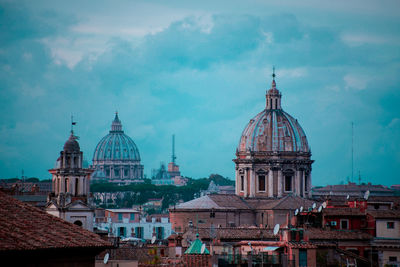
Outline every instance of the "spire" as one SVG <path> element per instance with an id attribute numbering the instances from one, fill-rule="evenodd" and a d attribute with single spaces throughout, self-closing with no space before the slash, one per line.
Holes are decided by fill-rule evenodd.
<path id="1" fill-rule="evenodd" d="M 276 77 L 275 72 L 275 66 L 273 66 L 273 71 L 272 75 L 273 81 L 272 79 L 271 89 L 276 89 L 276 85 L 275 78 Z"/>
<path id="2" fill-rule="evenodd" d="M 111 129 L 110 133 L 111 131 L 114 132 L 122 132 L 122 125 L 120 120 L 118 116 L 118 112 L 116 110 L 115 115 L 115 117 L 112 123 Z"/>
<path id="3" fill-rule="evenodd" d="M 176 164 L 175 163 L 176 159 L 175 150 L 175 136 L 173 133 L 172 138 L 172 163 Z"/>

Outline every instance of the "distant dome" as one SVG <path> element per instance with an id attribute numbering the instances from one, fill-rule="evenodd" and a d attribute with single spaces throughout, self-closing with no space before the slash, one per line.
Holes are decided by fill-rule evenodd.
<path id="1" fill-rule="evenodd" d="M 110 133 L 103 137 L 97 145 L 93 157 L 93 164 L 92 166 L 96 172 L 93 177 L 99 179 L 92 179 L 92 182 L 99 181 L 105 177 L 108 182 L 113 182 L 121 184 L 125 184 L 143 182 L 143 166 L 140 162 L 140 156 L 138 148 L 132 139 L 123 132 L 122 125 L 117 112 L 112 123 Z"/>
<path id="2" fill-rule="evenodd" d="M 310 152 L 306 136 L 298 121 L 284 111 L 282 109 L 280 104 L 281 96 L 280 92 L 276 88 L 276 82 L 273 80 L 271 89 L 267 93 L 267 102 L 266 109 L 261 112 L 249 121 L 242 133 L 238 148 L 238 152 L 244 152 L 248 151 L 259 152 L 268 152 L 272 151 L 281 152 Z"/>
<path id="3" fill-rule="evenodd" d="M 78 142 L 76 141 L 77 137 L 73 135 L 73 133 L 71 130 L 71 134 L 68 140 L 65 142 L 64 147 L 64 151 L 68 151 L 70 152 L 74 151 L 78 152 L 80 151 L 80 147 Z"/>
<path id="4" fill-rule="evenodd" d="M 102 138 L 96 147 L 93 158 L 93 161 L 116 160 L 135 160 L 140 161 L 140 155 L 137 147 L 133 140 L 123 132 L 121 122 L 118 117 L 118 114 L 116 114 L 109 134 Z"/>

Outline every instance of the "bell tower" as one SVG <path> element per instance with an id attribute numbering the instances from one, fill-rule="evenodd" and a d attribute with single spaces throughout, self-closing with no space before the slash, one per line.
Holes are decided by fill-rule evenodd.
<path id="1" fill-rule="evenodd" d="M 48 202 L 46 206 L 46 211 L 49 213 L 83 227 L 89 230 L 93 230 L 93 219 L 94 209 L 92 206 L 90 194 L 90 176 L 93 170 L 84 168 L 82 164 L 83 160 L 83 154 L 77 141 L 78 137 L 74 135 L 72 128 L 71 133 L 67 141 L 66 141 L 58 159 L 57 159 L 55 168 L 48 170 L 52 175 L 52 192 L 48 198 Z"/>

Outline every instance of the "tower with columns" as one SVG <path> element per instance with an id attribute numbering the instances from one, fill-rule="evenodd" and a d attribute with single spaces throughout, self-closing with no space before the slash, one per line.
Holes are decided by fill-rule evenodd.
<path id="1" fill-rule="evenodd" d="M 284 111 L 281 106 L 281 94 L 276 85 L 275 78 L 274 72 L 271 87 L 266 94 L 266 108 L 249 121 L 244 130 L 241 136 L 234 161 L 236 166 L 235 176 L 236 180 L 235 190 L 237 195 L 244 197 L 283 197 L 290 194 L 305 197 L 311 197 L 311 173 L 313 160 L 311 160 L 311 151 L 304 132 L 297 120 Z"/>
<path id="2" fill-rule="evenodd" d="M 47 212 L 89 230 L 93 230 L 93 221 L 94 209 L 91 204 L 90 191 L 90 176 L 93 170 L 84 168 L 82 164 L 83 160 L 83 153 L 80 149 L 77 139 L 72 130 L 69 138 L 65 143 L 63 149 L 60 153 L 60 157 L 57 159 L 55 168 L 48 170 L 52 175 L 52 192 L 49 196 L 46 208 Z"/>

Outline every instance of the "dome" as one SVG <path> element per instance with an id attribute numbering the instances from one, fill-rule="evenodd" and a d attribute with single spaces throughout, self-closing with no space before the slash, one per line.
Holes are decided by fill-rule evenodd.
<path id="1" fill-rule="evenodd" d="M 136 145 L 132 139 L 123 132 L 121 122 L 118 117 L 118 114 L 116 113 L 114 121 L 112 122 L 112 126 L 109 134 L 102 138 L 96 147 L 93 158 L 93 161 L 118 160 L 129 160 L 140 161 L 140 157 L 138 149 Z"/>
<path id="2" fill-rule="evenodd" d="M 281 109 L 281 95 L 276 86 L 275 80 L 273 80 L 271 88 L 267 93 L 266 100 L 266 109 L 261 112 L 254 117 L 250 121 L 246 126 L 241 136 L 238 148 L 238 152 L 244 152 L 248 151 L 259 152 L 310 152 L 306 136 L 298 121 Z"/>
<path id="3" fill-rule="evenodd" d="M 73 133 L 71 130 L 71 134 L 69 138 L 64 145 L 64 151 L 74 152 L 74 151 L 78 152 L 80 151 L 80 147 L 78 142 L 76 141 L 77 137 L 73 135 Z"/>

